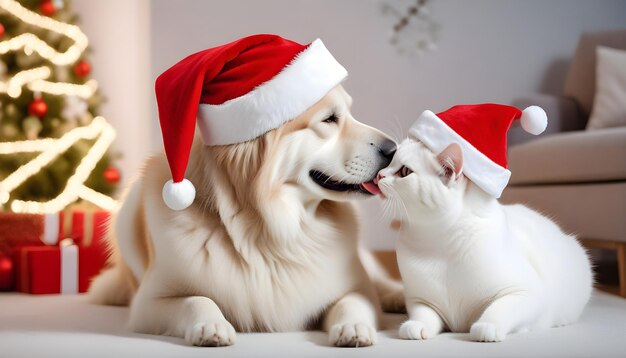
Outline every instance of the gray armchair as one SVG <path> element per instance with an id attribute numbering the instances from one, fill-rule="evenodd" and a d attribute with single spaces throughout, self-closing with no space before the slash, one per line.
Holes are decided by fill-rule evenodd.
<path id="1" fill-rule="evenodd" d="M 576 234 L 587 247 L 617 250 L 620 287 L 618 292 L 626 298 L 626 127 L 619 127 L 591 130 L 584 130 L 592 108 L 595 91 L 595 50 L 598 45 L 626 49 L 626 30 L 582 34 L 568 73 L 563 96 L 535 95 L 517 100 L 514 104 L 522 109 L 529 105 L 539 105 L 547 111 L 549 123 L 545 133 L 537 137 L 525 133 L 519 128 L 512 128 L 509 134 L 509 168 L 512 173 L 510 184 L 503 194 L 502 201 L 506 203 L 524 203 L 555 219 L 566 231 Z"/>

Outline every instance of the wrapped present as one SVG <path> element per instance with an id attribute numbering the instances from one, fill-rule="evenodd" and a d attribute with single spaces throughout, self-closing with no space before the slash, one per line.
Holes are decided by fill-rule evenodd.
<path id="1" fill-rule="evenodd" d="M 105 265 L 107 257 L 106 251 L 102 249 L 99 245 L 85 246 L 76 245 L 71 239 L 64 239 L 59 246 L 34 246 L 17 248 L 15 253 L 16 281 L 17 291 L 33 294 L 50 294 L 57 293 L 68 294 L 86 292 L 92 278 L 96 276 Z"/>
<path id="2" fill-rule="evenodd" d="M 71 220 L 65 220 L 63 231 L 66 233 L 64 237 L 69 237 L 76 241 L 80 245 L 84 246 L 99 245 L 104 245 L 108 223 L 111 217 L 110 212 L 101 210 L 93 211 L 88 211 L 76 210 L 72 212 Z"/>
<path id="3" fill-rule="evenodd" d="M 59 238 L 63 233 L 63 217 L 64 213 L 48 214 L 21 214 L 0 212 L 0 243 L 4 246 L 13 246 L 18 244 L 29 245 L 54 245 L 58 244 Z"/>
<path id="4" fill-rule="evenodd" d="M 111 213 L 102 210 L 88 211 L 77 209 L 72 209 L 53 214 L 32 214 L 0 213 L 0 253 L 10 254 L 15 247 L 26 246 L 58 245 L 61 239 L 72 238 L 78 245 L 89 246 L 95 243 L 103 243 L 106 233 L 107 224 Z"/>
<path id="5" fill-rule="evenodd" d="M 24 285 L 18 276 L 27 277 L 29 266 L 38 267 L 40 261 L 54 259 L 54 255 L 58 255 L 59 247 L 62 238 L 69 238 L 89 256 L 105 257 L 106 250 L 106 243 L 105 239 L 110 213 L 102 210 L 88 210 L 74 207 L 55 214 L 32 214 L 0 213 L 0 284 L 0 290 L 13 290 L 17 285 L 17 289 L 27 293 L 33 290 Z M 35 291 L 39 290 L 38 287 L 48 287 L 40 291 L 49 293 L 51 288 L 36 280 L 46 280 L 44 276 L 38 275 L 35 279 Z M 25 252 L 29 252 L 35 255 L 32 260 L 24 261 Z M 90 268 L 86 265 L 85 274 L 90 277 Z M 56 282 L 50 282 L 51 287 L 57 287 Z M 81 284 L 86 289 L 88 282 L 86 281 Z M 28 266 L 22 266 L 23 262 L 27 262 Z M 15 271 L 21 269 L 20 273 Z"/>
<path id="6" fill-rule="evenodd" d="M 11 291 L 15 289 L 15 265 L 13 261 L 13 251 L 19 247 L 30 246 L 57 245 L 62 231 L 63 213 L 57 214 L 47 214 L 43 215 L 33 214 L 22 214 L 6 213 L 0 212 L 0 291 Z"/>

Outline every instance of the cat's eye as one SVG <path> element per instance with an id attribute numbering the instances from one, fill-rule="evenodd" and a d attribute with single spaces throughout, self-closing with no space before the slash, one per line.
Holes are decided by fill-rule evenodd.
<path id="1" fill-rule="evenodd" d="M 402 178 L 407 176 L 413 172 L 412 170 L 405 166 L 402 166 L 398 172 L 396 173 Z"/>
<path id="2" fill-rule="evenodd" d="M 335 113 L 332 114 L 323 120 L 324 123 L 337 123 L 338 121 L 338 117 Z"/>

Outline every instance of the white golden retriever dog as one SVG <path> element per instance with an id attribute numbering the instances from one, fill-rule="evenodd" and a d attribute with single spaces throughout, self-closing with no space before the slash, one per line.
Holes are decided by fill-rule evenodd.
<path id="1" fill-rule="evenodd" d="M 328 331 L 331 344 L 339 346 L 367 346 L 375 343 L 380 296 L 387 307 L 403 304 L 401 285 L 391 280 L 375 265 L 372 256 L 360 257 L 357 240 L 357 218 L 350 200 L 372 196 L 365 188 L 381 169 L 389 164 L 396 147 L 395 143 L 379 131 L 355 120 L 350 113 L 352 99 L 340 85 L 297 118 L 254 140 L 234 145 L 206 147 L 198 139 L 194 143 L 186 176 L 196 183 L 198 197 L 188 210 L 174 211 L 166 207 L 161 198 L 162 185 L 171 176 L 165 156 L 159 155 L 148 160 L 142 174 L 129 189 L 114 222 L 111 245 L 113 266 L 94 280 L 89 295 L 94 303 L 131 305 L 130 325 L 133 331 L 182 337 L 190 344 L 204 346 L 232 345 L 235 341 L 236 332 L 305 330 L 320 327 Z M 364 266 L 372 266 L 368 277 Z"/>

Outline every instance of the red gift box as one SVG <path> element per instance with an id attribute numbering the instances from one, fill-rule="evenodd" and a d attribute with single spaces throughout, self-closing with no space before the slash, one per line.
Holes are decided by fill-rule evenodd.
<path id="1" fill-rule="evenodd" d="M 11 291 L 15 289 L 15 267 L 13 253 L 18 247 L 30 246 L 57 245 L 62 232 L 62 226 L 64 213 L 50 214 L 28 214 L 6 213 L 0 212 L 0 291 Z"/>
<path id="2" fill-rule="evenodd" d="M 85 251 L 82 247 L 89 247 L 94 253 L 90 255 L 106 256 L 107 245 L 105 240 L 110 213 L 102 210 L 83 210 L 79 208 L 71 208 L 62 212 L 51 214 L 34 214 L 0 213 L 0 256 L 10 257 L 14 261 L 11 266 L 4 262 L 0 262 L 0 291 L 13 290 L 17 282 L 17 291 L 29 292 L 28 285 L 21 285 L 22 277 L 26 277 L 27 273 L 22 273 L 27 269 L 16 261 L 22 262 L 23 254 L 21 248 L 28 248 L 28 252 L 35 252 L 35 247 L 42 247 L 41 252 L 55 252 L 45 249 L 47 244 L 58 250 L 59 241 L 70 237 L 74 243 L 81 247 L 81 251 Z M 48 255 L 56 255 L 52 253 L 40 253 L 31 259 L 34 262 L 38 260 L 48 260 Z M 53 282 L 51 287 L 59 287 L 59 285 Z M 15 272 L 19 268 L 23 269 L 21 273 Z M 39 263 L 28 263 L 34 267 Z M 86 289 L 87 283 L 83 283 L 84 288 L 82 292 Z M 44 292 L 51 292 L 49 288 Z"/>
<path id="3" fill-rule="evenodd" d="M 63 234 L 63 229 L 64 213 L 48 214 L 27 214 L 5 213 L 0 212 L 0 250 L 8 254 L 15 246 L 34 245 L 56 245 Z"/>
<path id="4" fill-rule="evenodd" d="M 106 229 L 110 216 L 109 212 L 100 210 L 94 211 L 85 211 L 78 209 L 74 209 L 52 214 L 34 214 L 0 213 L 0 252 L 8 253 L 14 248 L 20 246 L 47 245 L 58 245 L 61 239 L 71 238 L 79 245 L 87 246 L 103 240 L 106 234 Z"/>
<path id="5" fill-rule="evenodd" d="M 76 293 L 87 291 L 92 278 L 96 276 L 105 265 L 107 257 L 106 251 L 98 245 L 92 246 L 79 246 L 66 239 L 60 246 L 41 246 L 21 247 L 16 249 L 15 256 L 16 277 L 17 291 L 33 294 Z"/>
<path id="6" fill-rule="evenodd" d="M 72 218 L 70 223 L 65 222 L 65 227 L 62 229 L 67 233 L 64 237 L 69 237 L 76 241 L 79 245 L 84 246 L 98 245 L 100 246 L 105 245 L 105 239 L 110 218 L 110 213 L 106 211 L 85 211 L 77 210 L 72 213 Z"/>

